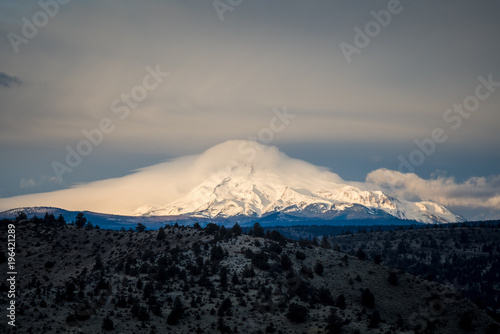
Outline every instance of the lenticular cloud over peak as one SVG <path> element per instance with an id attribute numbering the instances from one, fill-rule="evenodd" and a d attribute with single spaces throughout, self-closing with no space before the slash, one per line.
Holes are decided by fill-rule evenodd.
<path id="1" fill-rule="evenodd" d="M 412 174 L 404 174 L 383 169 L 369 173 L 365 182 L 349 182 L 327 169 L 288 156 L 275 147 L 244 140 L 231 140 L 212 147 L 200 154 L 182 157 L 137 170 L 127 176 L 81 184 L 65 190 L 0 199 L 0 211 L 22 207 L 49 206 L 70 210 L 85 210 L 104 213 L 128 215 L 184 215 L 211 218 L 223 218 L 239 216 L 260 217 L 276 212 L 298 215 L 306 212 L 310 215 L 328 215 L 334 217 L 345 215 L 362 207 L 363 217 L 384 214 L 401 219 L 411 219 L 423 222 L 452 222 L 464 220 L 441 205 L 455 203 L 448 197 L 453 197 L 454 189 L 451 180 L 431 181 L 421 179 Z M 442 186 L 446 188 L 434 197 L 425 195 L 423 189 L 436 189 Z M 480 187 L 482 183 L 478 181 L 473 186 Z M 495 203 L 496 196 L 492 196 L 491 203 Z M 460 190 L 468 185 L 459 185 Z"/>
<path id="2" fill-rule="evenodd" d="M 135 214 L 137 208 L 148 206 L 164 206 L 186 195 L 204 181 L 210 179 L 217 181 L 220 177 L 224 178 L 229 175 L 236 176 L 257 169 L 267 170 L 271 174 L 280 175 L 287 175 L 290 180 L 299 180 L 305 176 L 315 177 L 327 174 L 338 182 L 342 182 L 341 178 L 323 168 L 318 167 L 303 161 L 291 158 L 279 151 L 277 147 L 264 145 L 253 141 L 239 140 L 230 140 L 212 147 L 200 154 L 182 157 L 137 170 L 126 176 L 122 177 L 92 182 L 75 186 L 69 189 L 45 193 L 26 195 L 0 199 L 0 209 L 5 210 L 18 207 L 33 206 L 53 206 L 71 210 L 85 210 L 108 213 L 121 214 Z"/>
<path id="3" fill-rule="evenodd" d="M 301 160 L 291 158 L 274 146 L 265 145 L 254 141 L 246 140 L 231 140 L 214 146 L 197 156 L 194 167 L 200 172 L 207 173 L 217 172 L 222 169 L 229 173 L 235 173 L 237 169 L 243 166 L 258 168 L 262 168 L 275 173 L 286 174 L 296 172 L 303 172 L 314 173 L 311 177 L 319 173 L 327 172 L 326 168 L 318 167 Z M 335 174 L 329 173 L 338 177 L 339 182 L 343 180 Z"/>

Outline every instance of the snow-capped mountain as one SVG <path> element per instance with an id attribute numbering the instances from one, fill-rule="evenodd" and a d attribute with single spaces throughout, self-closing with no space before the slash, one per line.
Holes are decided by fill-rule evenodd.
<path id="1" fill-rule="evenodd" d="M 287 156 L 275 147 L 263 145 L 252 141 L 229 141 L 212 147 L 198 156 L 191 156 L 145 168 L 122 178 L 95 182 L 56 192 L 0 199 L 0 210 L 31 206 L 50 206 L 73 210 L 86 210 L 104 213 L 137 216 L 172 216 L 220 219 L 240 217 L 263 217 L 278 213 L 288 217 L 324 219 L 360 219 L 393 218 L 418 221 L 424 223 L 443 223 L 465 221 L 439 204 L 426 201 L 416 202 L 391 197 L 378 186 L 364 182 L 348 182 L 326 169 Z"/>
<path id="2" fill-rule="evenodd" d="M 213 172 L 210 177 L 202 182 L 183 197 L 167 205 L 155 207 L 149 206 L 140 208 L 136 213 L 144 215 L 187 215 L 208 218 L 224 218 L 240 216 L 260 217 L 278 212 L 297 217 L 334 218 L 359 211 L 354 217 L 367 218 L 379 216 L 384 212 L 399 219 L 414 220 L 424 223 L 442 223 L 463 221 L 463 218 L 454 214 L 444 207 L 432 202 L 412 202 L 390 197 L 379 190 L 365 190 L 357 186 L 348 184 L 335 174 L 298 160 L 290 159 L 275 148 L 252 143 L 255 155 L 250 155 L 246 158 L 240 153 L 249 143 L 236 141 L 223 144 L 208 150 L 202 158 L 208 158 L 212 154 L 218 156 L 222 150 L 229 159 L 226 168 Z"/>

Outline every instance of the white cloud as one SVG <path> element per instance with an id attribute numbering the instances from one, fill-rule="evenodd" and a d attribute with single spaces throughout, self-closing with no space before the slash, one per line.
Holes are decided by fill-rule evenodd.
<path id="1" fill-rule="evenodd" d="M 427 200 L 451 207 L 459 207 L 473 209 L 482 208 L 484 209 L 497 210 L 500 204 L 500 175 L 488 177 L 472 177 L 460 183 L 456 181 L 453 177 L 440 176 L 435 179 L 426 180 L 413 173 L 401 173 L 397 171 L 383 169 L 379 169 L 369 173 L 366 178 L 366 182 L 375 184 L 381 187 L 384 191 L 393 196 L 411 200 Z"/>
<path id="2" fill-rule="evenodd" d="M 23 188 L 31 188 L 40 186 L 46 183 L 47 182 L 60 183 L 59 179 L 58 178 L 53 176 L 51 177 L 45 176 L 47 175 L 43 175 L 37 180 L 36 181 L 33 177 L 29 178 L 22 178 L 20 181 L 20 187 Z"/>
<path id="3" fill-rule="evenodd" d="M 33 178 L 29 178 L 29 179 L 22 178 L 20 181 L 20 187 L 23 188 L 28 188 L 35 187 L 37 185 Z"/>

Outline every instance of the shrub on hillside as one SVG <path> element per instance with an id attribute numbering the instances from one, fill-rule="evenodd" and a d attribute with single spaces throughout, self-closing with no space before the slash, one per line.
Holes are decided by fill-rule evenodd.
<path id="1" fill-rule="evenodd" d="M 309 311 L 308 308 L 297 303 L 291 303 L 289 307 L 288 312 L 286 315 L 289 320 L 293 322 L 302 323 L 306 320 Z"/>

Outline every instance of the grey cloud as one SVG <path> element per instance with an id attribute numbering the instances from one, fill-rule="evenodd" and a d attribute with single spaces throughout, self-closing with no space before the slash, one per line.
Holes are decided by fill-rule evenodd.
<path id="1" fill-rule="evenodd" d="M 11 76 L 3 72 L 0 72 L 0 86 L 2 86 L 8 88 L 9 88 L 15 85 L 15 86 L 19 86 L 23 84 L 23 82 L 18 78 L 14 76 Z"/>

